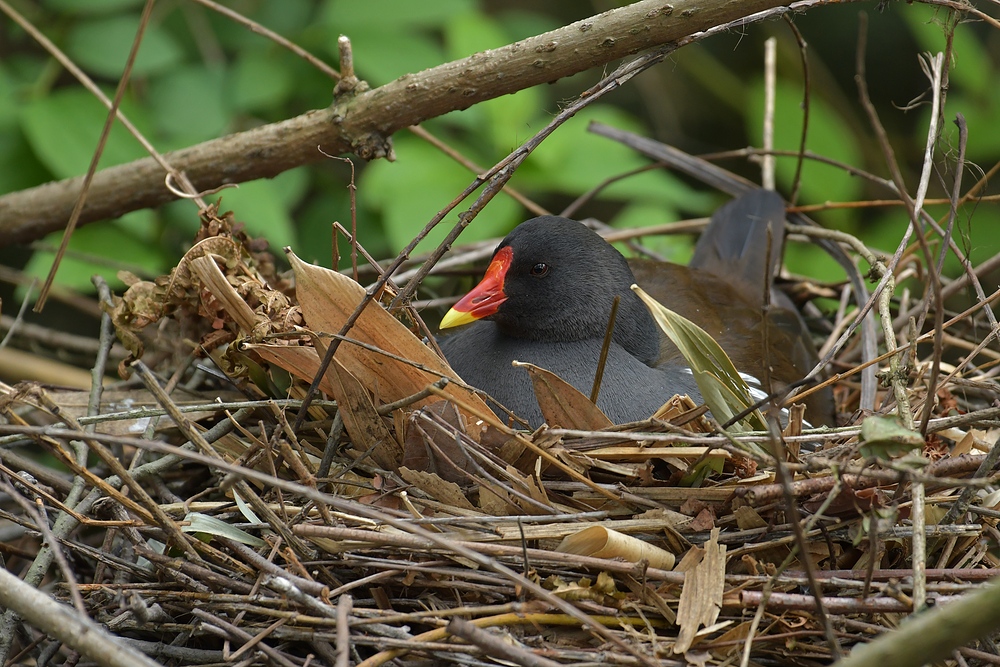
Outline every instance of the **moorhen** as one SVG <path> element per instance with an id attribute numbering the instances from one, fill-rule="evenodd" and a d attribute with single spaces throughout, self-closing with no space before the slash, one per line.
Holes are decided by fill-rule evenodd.
<path id="1" fill-rule="evenodd" d="M 535 428 L 544 421 L 527 372 L 510 364 L 513 360 L 530 362 L 553 372 L 589 396 L 615 295 L 621 299 L 597 404 L 614 423 L 647 419 L 674 394 L 688 394 L 698 403 L 702 399 L 689 368 L 677 349 L 667 340 L 630 287 L 634 282 L 667 307 L 695 322 L 713 336 L 745 376 L 766 377 L 764 364 L 769 363 L 773 388 L 802 379 L 816 363 L 817 356 L 802 318 L 784 294 L 771 289 L 771 305 L 764 311 L 764 296 L 780 260 L 784 231 L 784 201 L 772 191 L 754 190 L 718 209 L 697 244 L 690 266 L 636 259 L 627 260 L 600 236 L 579 222 L 556 216 L 540 216 L 520 224 L 498 246 L 482 281 L 445 315 L 440 328 L 470 325 L 440 340 L 441 348 L 452 367 L 465 382 L 484 391 Z M 806 418 L 814 424 L 831 424 L 833 409 L 832 394 L 817 392 L 807 402 Z"/>

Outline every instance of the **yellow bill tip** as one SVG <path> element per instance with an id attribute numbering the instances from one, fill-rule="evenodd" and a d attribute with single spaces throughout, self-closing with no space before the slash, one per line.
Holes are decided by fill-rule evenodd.
<path id="1" fill-rule="evenodd" d="M 454 309 L 450 309 L 441 321 L 439 327 L 441 329 L 451 328 L 471 323 L 479 319 L 468 312 L 462 312 Z"/>

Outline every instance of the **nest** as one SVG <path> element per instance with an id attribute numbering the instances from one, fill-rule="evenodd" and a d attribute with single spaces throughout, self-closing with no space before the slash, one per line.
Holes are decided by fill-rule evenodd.
<path id="1" fill-rule="evenodd" d="M 613 426 L 545 371 L 533 368 L 538 398 L 552 425 L 528 434 L 498 420 L 482 397 L 460 383 L 422 338 L 427 332 L 415 310 L 386 308 L 397 295 L 391 280 L 371 294 L 350 278 L 291 258 L 294 278 L 279 275 L 269 254 L 226 215 L 208 209 L 196 244 L 170 275 L 151 283 L 132 279 L 125 295 L 107 300 L 107 319 L 130 352 L 119 367 L 129 382 L 83 401 L 30 384 L 9 388 L 4 398 L 3 558 L 38 590 L 5 583 L 2 603 L 34 626 L 8 622 L 1 633 L 13 658 L 60 650 L 59 639 L 91 663 L 116 664 L 121 652 L 172 665 L 249 664 L 307 665 L 574 664 L 732 664 L 746 654 L 755 665 L 824 663 L 900 623 L 912 611 L 959 597 L 998 573 L 994 544 L 1000 498 L 990 492 L 997 385 L 972 359 L 997 356 L 983 349 L 984 300 L 930 334 L 900 348 L 890 326 L 891 354 L 873 358 L 854 337 L 835 349 L 829 363 L 843 427 L 800 433 L 794 419 L 786 433 L 723 434 L 685 397 L 676 397 L 648 422 Z M 885 298 L 885 314 L 904 329 L 914 303 Z M 889 415 L 901 404 L 915 426 L 868 416 L 865 404 Z M 851 325 L 843 310 L 827 325 L 833 342 Z M 885 370 L 876 397 L 861 377 Z M 228 378 L 222 384 L 204 369 L 208 359 Z M 897 272 L 925 270 L 915 254 Z M 55 561 L 52 580 L 32 579 Z M 90 636 L 86 650 L 66 632 Z M 968 659 L 983 650 L 970 646 L 958 650 Z M 802 442 L 821 446 L 807 455 Z M 111 326 L 101 343 L 111 348 Z"/>

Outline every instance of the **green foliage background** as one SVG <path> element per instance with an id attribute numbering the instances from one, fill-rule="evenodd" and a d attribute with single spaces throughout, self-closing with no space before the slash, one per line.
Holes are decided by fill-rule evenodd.
<path id="1" fill-rule="evenodd" d="M 802 119 L 802 74 L 798 48 L 786 24 L 775 20 L 687 47 L 601 103 L 591 106 L 544 143 L 514 178 L 513 185 L 554 212 L 606 179 L 647 162 L 626 149 L 585 132 L 592 118 L 645 134 L 699 154 L 760 145 L 763 39 L 779 38 L 777 148 L 797 149 Z M 158 2 L 122 110 L 165 152 L 329 105 L 334 83 L 271 41 L 191 1 Z M 868 69 L 870 87 L 912 191 L 916 184 L 929 113 L 927 104 L 902 108 L 928 91 L 916 54 L 943 49 L 945 12 L 923 5 L 892 2 L 882 11 L 863 3 L 816 8 L 794 18 L 808 43 L 812 82 L 809 149 L 883 176 L 888 172 L 859 104 L 853 78 L 859 9 L 870 13 Z M 358 74 L 374 87 L 400 76 L 549 30 L 609 8 L 605 3 L 462 0 L 287 0 L 282 2 L 245 0 L 225 4 L 334 63 L 338 34 L 352 38 Z M 106 111 L 13 22 L 0 15 L 0 194 L 86 172 Z M 358 223 L 363 244 L 377 256 L 390 256 L 471 181 L 466 169 L 405 131 L 395 136 L 397 162 L 358 163 Z M 290 244 L 307 259 L 330 264 L 332 220 L 349 224 L 348 167 L 339 161 L 325 161 L 223 192 L 224 206 L 276 248 Z M 88 292 L 94 271 L 113 277 L 109 262 L 149 276 L 167 272 L 186 247 L 197 224 L 193 204 L 178 203 L 79 228 L 72 241 L 76 254 L 60 268 L 59 282 Z M 543 126 L 560 106 L 596 81 L 602 72 L 592 71 L 475 106 L 426 123 L 425 127 L 484 168 L 493 164 Z M 22 0 L 13 4 L 112 94 L 138 23 L 142 0 Z M 968 183 L 1000 159 L 1000 32 L 979 24 L 961 24 L 956 31 L 954 64 L 945 118 L 964 113 L 970 128 Z M 649 225 L 709 213 L 723 197 L 658 170 L 617 183 L 579 213 L 623 226 Z M 894 249 L 906 220 L 901 208 L 818 212 L 821 222 L 854 232 L 878 249 Z M 806 163 L 800 201 L 805 204 L 887 197 L 868 183 L 825 164 Z M 988 231 L 1000 221 L 995 203 L 962 211 L 962 241 L 975 263 L 998 251 L 1000 236 Z M 499 195 L 462 238 L 466 241 L 500 236 L 529 214 L 511 199 Z M 52 254 L 36 248 L 59 243 L 55 234 L 33 250 L 22 247 L 0 249 L 0 261 L 41 277 L 48 271 Z M 791 269 L 820 279 L 839 280 L 841 272 L 817 250 L 799 245 L 789 252 Z M 143 157 L 142 149 L 117 126 L 101 161 L 104 166 Z M 672 237 L 654 244 L 670 258 L 685 262 L 691 241 Z M 788 194 L 795 165 L 788 158 L 777 165 L 780 188 Z M 726 166 L 758 179 L 747 161 L 728 160 Z M 957 135 L 949 124 L 942 147 L 953 151 Z M 936 178 L 930 196 L 945 192 Z M 421 248 L 440 240 L 445 226 Z"/>

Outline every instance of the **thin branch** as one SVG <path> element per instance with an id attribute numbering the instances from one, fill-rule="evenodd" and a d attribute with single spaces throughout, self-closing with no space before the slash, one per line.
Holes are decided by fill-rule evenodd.
<path id="1" fill-rule="evenodd" d="M 332 155 L 350 151 L 365 159 L 392 158 L 391 134 L 426 120 L 539 84 L 548 83 L 644 50 L 693 36 L 715 34 L 709 30 L 737 19 L 742 23 L 760 19 L 752 13 L 780 6 L 780 0 L 751 0 L 735 5 L 724 0 L 677 0 L 669 5 L 656 0 L 642 0 L 513 44 L 402 77 L 379 88 L 337 98 L 331 107 L 170 153 L 164 159 L 188 175 L 196 191 L 266 177 L 321 159 L 317 145 Z M 79 224 L 120 216 L 130 211 L 158 206 L 176 198 L 164 185 L 165 167 L 148 158 L 99 171 L 95 176 L 88 201 L 81 214 Z M 81 186 L 82 177 L 42 185 L 0 197 L 0 243 L 22 242 L 64 227 Z"/>

